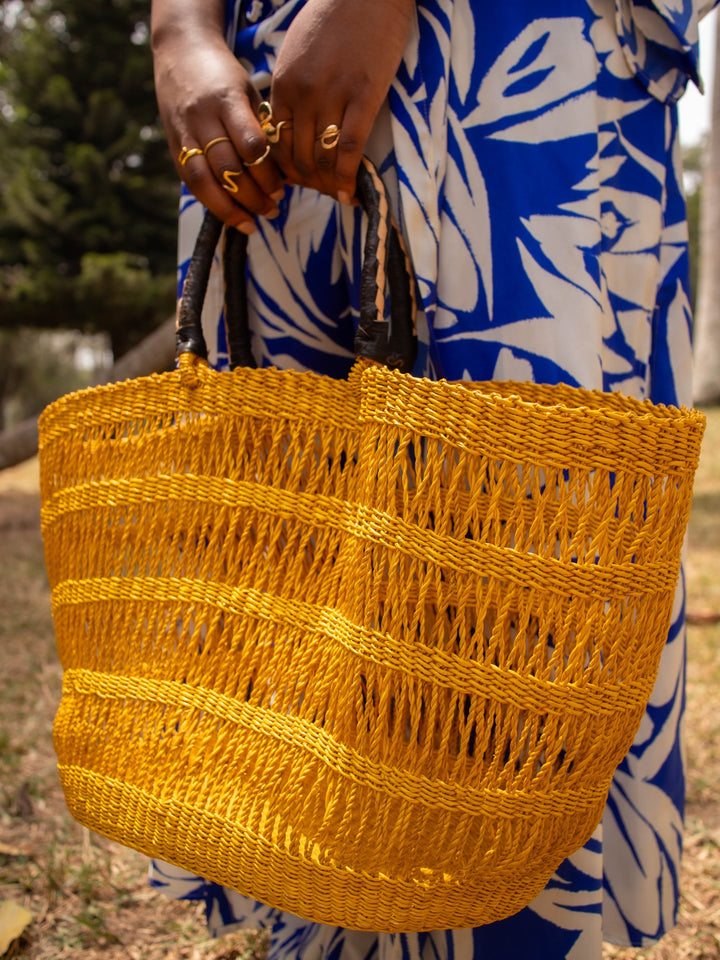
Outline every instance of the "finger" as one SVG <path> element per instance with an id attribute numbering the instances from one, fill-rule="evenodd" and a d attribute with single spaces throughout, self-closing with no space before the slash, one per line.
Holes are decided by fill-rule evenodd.
<path id="1" fill-rule="evenodd" d="M 261 190 L 265 184 L 269 185 L 264 188 L 269 191 L 270 198 L 275 201 L 284 194 L 284 178 L 271 155 L 272 144 L 267 143 L 262 153 L 254 159 L 245 162 L 245 167 L 249 176 Z M 272 214 L 264 214 L 268 217 Z M 281 184 L 275 187 L 277 183 Z"/>
<path id="2" fill-rule="evenodd" d="M 261 126 L 257 113 L 260 101 L 259 94 L 253 89 L 248 93 L 248 98 L 234 104 L 224 118 L 226 128 L 236 152 L 246 169 L 250 179 L 255 182 L 260 190 L 270 198 L 276 199 L 282 195 L 285 177 L 283 173 L 270 156 L 268 140 Z"/>
<path id="3" fill-rule="evenodd" d="M 315 173 L 314 142 L 315 119 L 314 112 L 301 104 L 291 114 L 289 109 L 280 105 L 276 107 L 273 102 L 273 115 L 280 117 L 292 115 L 292 131 L 290 137 L 281 137 L 278 143 L 277 154 L 279 162 L 287 178 L 292 182 L 306 186 L 310 186 Z"/>
<path id="4" fill-rule="evenodd" d="M 275 217 L 279 212 L 276 202 L 268 193 L 282 183 L 280 175 L 272 160 L 267 165 L 261 178 L 252 175 L 260 167 L 250 165 L 239 156 L 235 146 L 226 135 L 212 140 L 206 145 L 204 155 L 213 174 L 220 187 L 230 194 L 233 201 L 255 216 Z M 263 188 L 263 182 L 268 186 Z"/>
<path id="5" fill-rule="evenodd" d="M 194 196 L 208 209 L 225 223 L 250 234 L 256 229 L 253 214 L 234 199 L 233 193 L 222 188 L 203 153 L 197 152 L 200 148 L 191 145 L 183 155 L 180 151 L 176 160 L 176 167 L 181 178 Z M 238 167 L 238 172 L 241 177 L 244 173 L 242 167 Z"/>
<path id="6" fill-rule="evenodd" d="M 314 156 L 317 175 L 322 192 L 337 198 L 337 189 L 335 169 L 337 157 L 337 149 L 341 133 L 341 125 L 342 118 L 336 114 L 337 121 L 335 120 L 328 122 L 321 121 L 317 126 L 314 142 Z"/>
<path id="7" fill-rule="evenodd" d="M 270 195 L 276 200 L 282 197 L 287 179 L 279 158 L 287 144 L 292 142 L 293 120 L 289 115 L 276 118 L 269 103 L 264 101 L 258 108 L 258 112 L 260 123 L 268 144 L 264 152 L 255 161 L 248 164 L 248 169 L 258 182 L 270 190 Z M 274 175 L 269 180 L 269 170 Z M 278 177 L 281 181 L 278 187 Z"/>
<path id="8" fill-rule="evenodd" d="M 361 107 L 355 102 L 350 102 L 346 108 L 335 152 L 334 173 L 334 194 L 343 202 L 351 201 L 355 194 L 357 172 L 375 117 L 375 112 Z"/>
<path id="9" fill-rule="evenodd" d="M 286 132 L 277 140 L 279 141 L 271 146 L 271 155 L 275 164 L 282 174 L 284 184 L 299 184 L 301 179 L 293 164 L 293 132 L 291 130 Z"/>
<path id="10" fill-rule="evenodd" d="M 282 141 L 276 153 L 276 159 L 290 182 L 315 189 L 325 194 L 335 197 L 336 191 L 334 170 L 335 158 L 335 137 L 331 131 L 339 131 L 339 124 L 328 117 L 342 118 L 342 106 L 324 106 L 322 113 L 318 115 L 310 106 L 304 110 L 301 106 L 293 116 L 292 141 Z"/>
<path id="11" fill-rule="evenodd" d="M 292 150 L 294 122 L 292 118 L 288 117 L 277 122 L 272 133 L 269 137 L 271 145 L 270 154 L 283 179 L 283 194 L 285 184 L 292 182 L 287 172 L 292 166 Z M 278 194 L 272 193 L 273 198 L 278 200 Z"/>

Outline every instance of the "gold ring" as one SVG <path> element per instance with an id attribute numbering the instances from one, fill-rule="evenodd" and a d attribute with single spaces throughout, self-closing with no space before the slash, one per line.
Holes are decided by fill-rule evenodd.
<path id="1" fill-rule="evenodd" d="M 245 166 L 249 167 L 258 165 L 264 161 L 270 152 L 271 146 L 269 142 L 265 150 L 262 155 L 253 161 L 245 162 Z"/>
<path id="2" fill-rule="evenodd" d="M 222 184 L 223 189 L 232 194 L 236 194 L 239 190 L 239 185 L 234 182 L 232 178 L 242 176 L 244 172 L 243 170 L 237 171 L 223 171 L 223 178 L 226 182 Z"/>
<path id="3" fill-rule="evenodd" d="M 269 102 L 263 101 L 258 108 L 259 119 L 261 128 L 265 134 L 267 139 L 270 143 L 275 144 L 279 141 L 280 134 L 283 127 L 292 129 L 292 120 L 284 120 L 280 121 L 276 124 L 273 123 L 273 117 L 272 108 Z"/>
<path id="4" fill-rule="evenodd" d="M 183 167 L 191 157 L 204 154 L 203 148 L 196 147 L 190 148 L 182 146 L 178 156 L 178 161 Z"/>
<path id="5" fill-rule="evenodd" d="M 230 138 L 226 136 L 221 136 L 211 140 L 210 142 L 205 145 L 202 152 L 206 153 L 211 147 L 219 143 L 224 142 L 231 142 Z"/>
<path id="6" fill-rule="evenodd" d="M 319 140 L 323 149 L 330 150 L 336 147 L 339 141 L 341 130 L 335 123 L 328 125 L 315 139 Z"/>
<path id="7" fill-rule="evenodd" d="M 279 121 L 275 127 L 268 127 L 265 131 L 266 137 L 271 144 L 276 144 L 279 140 L 282 129 L 284 126 L 288 129 L 292 129 L 292 120 L 282 120 L 284 121 Z"/>

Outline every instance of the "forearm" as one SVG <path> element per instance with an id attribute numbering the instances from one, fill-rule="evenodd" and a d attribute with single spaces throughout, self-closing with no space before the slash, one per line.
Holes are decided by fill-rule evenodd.
<path id="1" fill-rule="evenodd" d="M 204 41 L 224 41 L 224 0 L 151 0 L 151 36 L 152 46 L 155 53 L 167 44 L 196 43 L 200 38 Z"/>

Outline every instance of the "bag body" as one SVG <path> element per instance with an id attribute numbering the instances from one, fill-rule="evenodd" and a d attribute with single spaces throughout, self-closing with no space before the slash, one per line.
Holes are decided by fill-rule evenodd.
<path id="1" fill-rule="evenodd" d="M 54 730 L 61 779 L 72 815 L 100 833 L 305 918 L 352 928 L 392 932 L 475 926 L 511 915 L 537 895 L 562 859 L 585 842 L 600 820 L 612 774 L 632 742 L 650 694 L 668 628 L 704 421 L 700 413 L 567 387 L 512 383 L 430 382 L 360 358 L 346 381 L 291 370 L 209 370 L 193 334 L 175 372 L 74 393 L 50 406 L 40 421 L 43 531 L 64 686 Z"/>

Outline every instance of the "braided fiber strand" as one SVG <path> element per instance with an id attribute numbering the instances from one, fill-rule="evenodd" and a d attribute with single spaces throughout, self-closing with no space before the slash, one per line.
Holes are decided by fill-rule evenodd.
<path id="1" fill-rule="evenodd" d="M 54 737 L 67 804 L 76 818 L 96 831 L 305 918 L 357 929 L 403 931 L 474 926 L 512 915 L 536 895 L 562 860 L 586 841 L 601 817 L 612 774 L 634 738 L 650 694 L 666 636 L 704 423 L 701 413 L 571 388 L 527 384 L 430 382 L 359 360 L 346 382 L 294 371 L 240 369 L 219 374 L 188 353 L 172 373 L 82 391 L 55 402 L 41 417 L 42 524 L 58 648 L 65 674 Z"/>
<path id="2" fill-rule="evenodd" d="M 377 171 L 370 163 L 365 165 L 373 183 L 378 199 L 378 247 L 377 251 L 378 269 L 376 273 L 376 287 L 375 304 L 378 320 L 382 321 L 384 317 L 386 280 L 385 273 L 387 258 L 387 254 L 389 206 L 383 183 Z"/>

